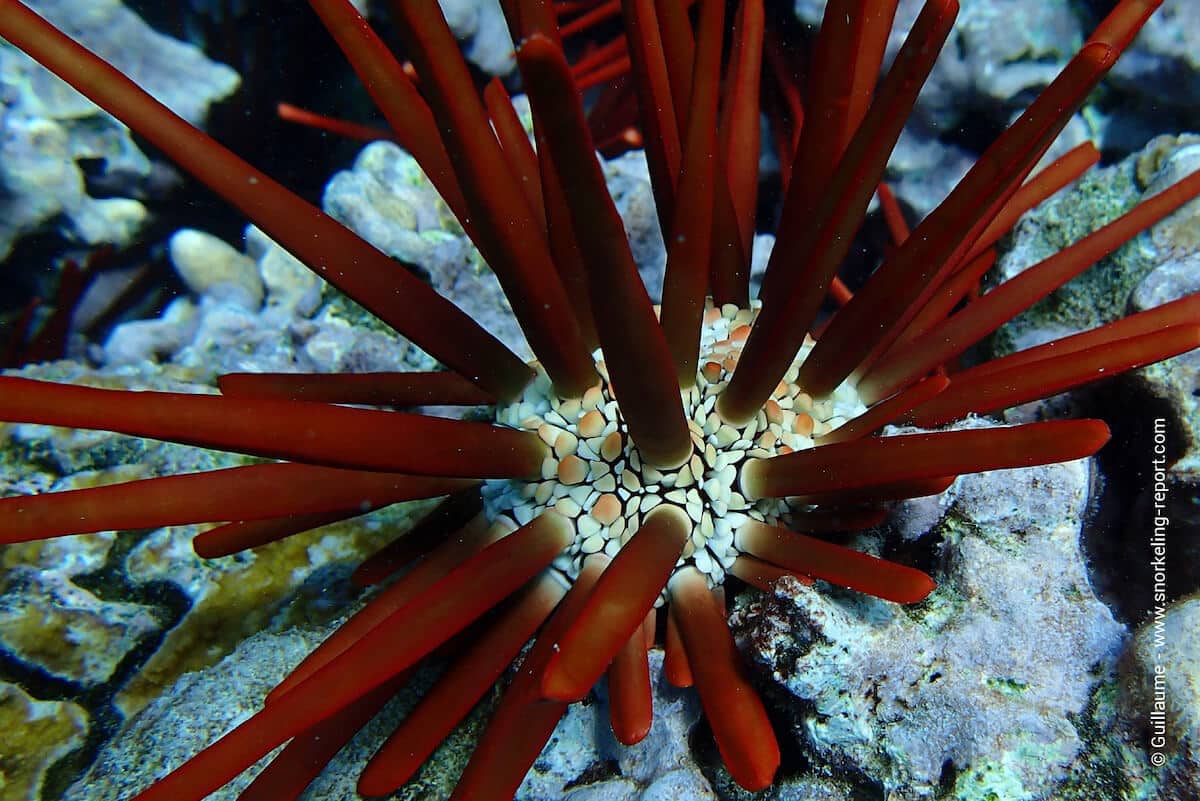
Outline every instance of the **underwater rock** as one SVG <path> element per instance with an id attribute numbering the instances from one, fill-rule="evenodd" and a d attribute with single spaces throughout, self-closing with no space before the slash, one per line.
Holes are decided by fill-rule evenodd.
<path id="1" fill-rule="evenodd" d="M 85 4 L 75 0 L 36 0 L 28 5 L 50 21 L 113 65 L 174 112 L 193 124 L 201 122 L 211 105 L 234 91 L 240 82 L 238 76 L 227 67 L 209 61 L 194 47 L 157 33 L 117 0 L 89 0 Z M 71 96 L 72 107 L 77 111 L 95 110 L 90 102 L 60 81 L 61 93 Z"/>
<path id="2" fill-rule="evenodd" d="M 320 278 L 292 255 L 275 244 L 270 238 L 254 225 L 248 225 L 244 232 L 247 256 L 257 263 L 261 280 L 266 292 L 265 305 L 276 314 L 303 317 L 311 317 L 320 306 L 325 284 Z"/>
<path id="3" fill-rule="evenodd" d="M 157 319 L 134 320 L 120 325 L 112 330 L 103 346 L 97 349 L 97 361 L 109 366 L 136 365 L 143 362 L 156 363 L 169 362 L 173 356 L 192 340 L 199 322 L 196 304 L 190 298 L 177 298 L 171 302 Z"/>
<path id="4" fill-rule="evenodd" d="M 661 302 L 661 289 L 665 272 L 666 250 L 659 224 L 644 151 L 638 150 L 628 152 L 610 160 L 602 160 L 609 192 L 623 221 L 626 234 L 636 264 L 652 301 L 656 303 Z"/>
<path id="5" fill-rule="evenodd" d="M 133 714 L 171 685 L 178 676 L 210 665 L 249 636 L 267 628 L 281 610 L 292 616 L 302 617 L 337 611 L 336 604 L 350 602 L 340 594 L 347 580 L 347 570 L 386 542 L 388 533 L 406 528 L 414 511 L 428 508 L 422 503 L 399 505 L 371 516 L 337 523 L 246 552 L 216 559 L 203 559 L 195 555 L 191 543 L 194 535 L 211 526 L 182 526 L 156 529 L 130 548 L 122 566 L 125 577 L 135 586 L 170 586 L 188 602 L 186 611 L 113 700 L 124 715 Z M 307 592 L 306 581 L 316 580 L 333 605 Z"/>
<path id="6" fill-rule="evenodd" d="M 0 257 L 8 254 L 16 240 L 49 224 L 58 225 L 63 236 L 90 244 L 127 244 L 143 222 L 147 211 L 137 199 L 152 176 L 151 163 L 132 141 L 127 129 L 7 43 L 0 43 L 0 91 L 5 99 L 0 111 L 0 181 L 6 189 L 0 209 Z M 232 69 L 209 61 L 197 49 L 155 32 L 117 0 L 40 0 L 29 5 L 118 67 L 162 102 L 193 123 L 201 123 L 210 105 L 235 91 L 240 79 Z M 104 186 L 104 197 L 91 196 L 97 184 Z M 80 164 L 97 165 L 86 177 Z"/>
<path id="7" fill-rule="evenodd" d="M 1011 422 L 1053 415 L 1066 408 L 1119 421 L 1125 456 L 1102 459 L 1108 491 L 1103 498 L 1115 500 L 1110 512 L 1114 519 L 1086 544 L 1099 590 L 1125 620 L 1140 620 L 1151 607 L 1152 573 L 1148 542 L 1157 517 L 1167 520 L 1172 557 L 1168 594 L 1173 600 L 1200 589 L 1200 370 L 1200 357 L 1192 352 L 1121 376 L 1110 386 L 1058 396 L 1007 411 L 1003 417 Z M 997 355 L 1020 350 L 1162 305 L 1200 290 L 1200 204 L 1193 200 L 1003 327 L 988 344 Z M 1004 281 L 1087 234 L 1087 226 L 1100 226 L 1181 177 L 1200 169 L 1200 136 L 1158 136 L 1137 153 L 1112 166 L 1096 169 L 1025 216 L 1017 225 L 1010 248 L 999 260 L 996 270 Z M 1155 509 L 1155 492 L 1161 492 L 1163 507 Z"/>
<path id="8" fill-rule="evenodd" d="M 1150 197 L 1167 189 L 1173 181 L 1180 181 L 1200 168 L 1200 136 L 1192 134 L 1158 136 L 1149 142 L 1136 157 L 1139 182 L 1145 185 L 1145 196 Z M 1200 260 L 1200 201 L 1194 199 L 1152 227 L 1150 237 L 1158 257 L 1164 264 L 1184 261 L 1193 264 Z M 1143 305 L 1154 301 L 1144 300 Z"/>
<path id="9" fill-rule="evenodd" d="M 430 284 L 498 337 L 510 348 L 528 359 L 530 351 L 495 278 L 412 157 L 396 145 L 382 141 L 366 145 L 351 169 L 335 174 L 327 186 L 322 203 L 326 212 L 387 254 L 414 265 L 427 273 Z M 666 258 L 643 151 L 633 151 L 603 162 L 605 179 L 623 221 L 636 263 L 654 301 L 658 302 Z M 528 104 L 523 95 L 513 98 L 515 110 L 529 128 Z"/>
<path id="10" fill-rule="evenodd" d="M 1087 705 L 1098 672 L 1115 663 L 1125 632 L 1091 590 L 1078 539 L 1088 496 L 1090 463 L 1079 461 L 1019 471 L 999 471 L 958 478 L 954 501 L 933 531 L 941 540 L 933 572 L 939 588 L 921 605 L 905 607 L 784 579 L 776 585 L 775 596 L 758 601 L 741 598 L 730 620 L 751 657 L 802 703 L 792 709 L 794 734 L 804 752 L 820 767 L 881 783 L 889 799 L 1043 799 L 1066 775 L 1084 744 L 1073 720 Z"/>
<path id="11" fill-rule="evenodd" d="M 1030 93 L 1046 86 L 1083 42 L 1083 25 L 1069 2 L 1058 0 L 1010 0 L 1001 4 L 987 0 L 960 0 L 960 9 L 949 41 L 954 43 L 943 50 L 919 98 L 914 116 L 931 129 L 952 130 L 974 115 L 987 114 L 995 124 L 1006 122 L 1011 111 L 1021 108 Z M 889 64 L 907 36 L 923 5 L 923 0 L 900 0 L 889 39 L 885 64 Z M 819 24 L 826 4 L 823 0 L 795 0 L 796 17 L 809 24 Z"/>
<path id="12" fill-rule="evenodd" d="M 1128 433 L 1130 457 L 1110 467 L 1106 479 L 1131 499 L 1115 528 L 1121 535 L 1100 536 L 1088 548 L 1097 563 L 1097 582 L 1128 619 L 1139 620 L 1151 606 L 1148 540 L 1156 518 L 1167 519 L 1172 552 L 1169 597 L 1178 598 L 1200 589 L 1200 517 L 1197 513 L 1200 483 L 1200 358 L 1193 352 L 1129 373 L 1107 390 L 1051 399 L 1006 414 L 1007 419 L 1039 414 L 1065 403 L 1082 403 L 1118 416 Z M 1200 290 L 1200 204 L 1193 200 L 1008 324 L 993 338 L 991 346 L 998 354 L 1024 349 L 1065 334 L 1071 334 L 1173 301 Z M 1188 134 L 1154 138 L 1142 151 L 1110 167 L 1094 171 L 1023 218 L 1016 228 L 1011 249 L 997 262 L 1001 278 L 1009 278 L 1086 234 L 1085 225 L 1099 226 L 1183 176 L 1200 169 L 1200 137 Z M 1163 507 L 1155 509 L 1155 492 L 1161 492 Z"/>
<path id="13" fill-rule="evenodd" d="M 125 799 L 165 769 L 179 763 L 243 719 L 261 704 L 261 698 L 337 625 L 329 627 L 298 626 L 279 633 L 265 632 L 253 635 L 213 667 L 185 675 L 168 691 L 127 722 L 117 737 L 104 748 L 91 770 L 63 798 L 96 801 Z M 652 651 L 650 659 L 656 718 L 647 739 L 629 749 L 618 745 L 605 725 L 609 711 L 605 703 L 575 704 L 559 724 L 550 742 L 515 796 L 520 801 L 555 801 L 562 798 L 592 801 L 703 801 L 717 798 L 688 753 L 688 734 L 701 713 L 693 695 L 670 687 L 661 678 L 661 651 Z M 376 719 L 353 738 L 301 797 L 305 801 L 328 798 L 351 798 L 363 764 L 420 697 L 433 677 L 419 674 L 407 688 L 385 706 Z M 482 718 L 478 709 L 397 797 L 416 801 L 446 797 L 456 780 L 464 759 L 469 755 Z M 267 759 L 209 797 L 215 801 L 236 798 Z M 151 747 L 160 757 L 151 763 L 143 758 Z"/>
<path id="14" fill-rule="evenodd" d="M 1176 124 L 1167 124 L 1167 129 L 1178 128 L 1180 115 L 1195 124 L 1197 106 L 1200 102 L 1200 7 L 1192 0 L 1163 0 L 1161 8 L 1148 20 L 1137 38 L 1114 67 L 1109 77 L 1110 81 L 1141 100 L 1134 109 L 1115 109 L 1123 124 L 1141 131 L 1146 130 L 1148 122 L 1137 118 L 1146 116 L 1153 120 L 1166 117 Z"/>
<path id="15" fill-rule="evenodd" d="M 322 203 L 325 211 L 385 253 L 424 270 L 432 287 L 449 297 L 517 353 L 529 358 L 530 352 L 497 279 L 487 267 L 420 168 L 409 154 L 390 142 L 376 142 L 365 146 L 351 169 L 336 173 L 327 185 Z"/>
<path id="16" fill-rule="evenodd" d="M 195 229 L 181 229 L 172 235 L 168 243 L 169 257 L 176 272 L 191 291 L 199 295 L 207 295 L 234 305 L 255 311 L 262 305 L 264 290 L 256 261 L 240 253 L 215 236 Z"/>
<path id="17" fill-rule="evenodd" d="M 449 243 L 457 245 L 463 237 L 461 228 L 413 158 L 398 146 L 385 140 L 365 145 L 350 169 L 336 172 L 326 185 L 322 203 L 324 210 L 388 255 L 432 272 L 437 263 L 459 253 L 442 253 Z"/>
<path id="18" fill-rule="evenodd" d="M 888 163 L 889 184 L 897 196 L 911 211 L 913 218 L 920 219 L 927 215 L 948 195 L 978 158 L 979 153 L 942 139 L 943 133 L 940 129 L 923 127 L 919 120 L 914 120 L 903 131 Z M 1099 132 L 1084 115 L 1076 114 L 1043 157 L 1036 169 L 1040 169 L 1072 148 L 1086 141 L 1099 139 Z M 1015 120 L 1019 113 L 1014 111 L 1008 121 Z"/>
<path id="19" fill-rule="evenodd" d="M 255 634 L 213 668 L 184 675 L 168 693 L 147 706 L 143 712 L 126 723 L 120 735 L 106 745 L 87 774 L 64 794 L 63 801 L 123 801 L 142 789 L 168 766 L 177 764 L 257 710 L 264 695 L 328 634 L 328 630 L 294 629 L 281 634 Z M 250 771 L 209 798 L 234 800 L 250 781 Z M 155 753 L 155 760 L 145 760 L 146 753 Z"/>
<path id="20" fill-rule="evenodd" d="M 662 652 L 655 648 L 649 655 L 655 717 L 650 732 L 642 742 L 630 747 L 619 745 L 607 724 L 609 713 L 606 697 L 600 703 L 571 705 L 517 793 L 517 801 L 553 801 L 565 797 L 590 801 L 666 801 L 683 798 L 698 801 L 715 798 L 711 786 L 695 764 L 688 747 L 688 735 L 700 716 L 699 704 L 694 694 L 670 686 L 662 677 Z"/>
<path id="21" fill-rule="evenodd" d="M 466 58 L 486 73 L 502 76 L 512 72 L 515 65 L 512 40 L 498 0 L 438 0 L 450 29 L 463 44 L 463 52 Z"/>
<path id="22" fill-rule="evenodd" d="M 218 374 L 243 371 L 313 372 L 430 369 L 433 361 L 380 323 L 367 324 L 368 316 L 336 295 L 322 308 L 321 303 L 326 284 L 251 225 L 245 230 L 246 256 L 206 235 L 199 240 L 201 255 L 193 254 L 184 270 L 199 298 L 176 298 L 159 319 L 135 321 L 115 327 L 96 359 L 109 367 L 166 362 L 188 370 L 197 380 L 212 384 Z M 257 290 L 259 300 L 251 305 Z"/>
<path id="23" fill-rule="evenodd" d="M 793 781 L 784 780 L 781 784 L 777 797 L 777 801 L 851 801 L 855 798 L 853 788 L 839 781 L 806 776 Z"/>

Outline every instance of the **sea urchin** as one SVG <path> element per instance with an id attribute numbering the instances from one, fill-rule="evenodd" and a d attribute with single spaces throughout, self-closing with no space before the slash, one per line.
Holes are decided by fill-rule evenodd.
<path id="1" fill-rule="evenodd" d="M 697 688 L 724 763 L 741 786 L 769 786 L 781 759 L 771 726 L 725 624 L 723 586 L 729 575 L 762 587 L 784 573 L 826 581 L 900 603 L 920 602 L 935 586 L 922 571 L 831 543 L 812 533 L 868 527 L 882 519 L 881 502 L 938 493 L 959 474 L 1087 457 L 1107 441 L 1105 424 L 1087 420 L 879 437 L 889 422 L 932 426 L 1020 403 L 1189 350 L 1200 343 L 1195 297 L 1054 344 L 949 375 L 942 366 L 1011 317 L 1200 191 L 1194 175 L 1008 284 L 961 305 L 991 260 L 991 246 L 1018 215 L 1095 163 L 1095 150 L 1081 147 L 1025 183 L 1061 129 L 1158 3 L 1123 0 L 1055 81 L 991 147 L 942 204 L 889 253 L 869 281 L 824 324 L 817 319 L 915 98 L 954 22 L 956 0 L 929 0 L 879 88 L 870 92 L 896 1 L 831 0 L 816 49 L 819 71 L 798 153 L 759 301 L 749 299 L 749 256 L 755 211 L 761 0 L 739 3 L 725 81 L 721 80 L 725 0 L 700 0 L 696 33 L 670 4 L 625 0 L 622 7 L 658 214 L 670 236 L 661 310 L 650 305 L 604 182 L 548 1 L 505 0 L 534 116 L 537 151 L 529 146 L 498 83 L 480 100 L 434 0 L 393 4 L 421 83 L 419 91 L 346 0 L 309 0 L 373 94 L 399 141 L 413 153 L 499 278 L 538 361 L 527 366 L 473 321 L 402 268 L 181 120 L 15 0 L 0 0 L 0 31 L 207 183 L 319 274 L 444 363 L 451 372 L 345 376 L 228 375 L 218 396 L 123 392 L 0 377 L 0 419 L 104 429 L 279 459 L 242 468 L 0 501 L 0 543 L 111 529 L 231 520 L 196 539 L 197 552 L 213 557 L 409 498 L 449 496 L 426 524 L 362 567 L 360 579 L 373 582 L 406 569 L 273 690 L 262 710 L 138 796 L 138 800 L 200 799 L 290 739 L 243 797 L 291 798 L 434 651 L 454 653 L 451 667 L 363 771 L 361 792 L 382 795 L 403 783 L 535 636 L 455 792 L 455 799 L 510 799 L 569 703 L 608 673 L 613 731 L 626 744 L 645 736 L 651 720 L 647 649 L 663 641 L 668 680 Z M 494 425 L 348 406 L 495 405 Z M 491 610 L 487 626 L 455 638 Z"/>

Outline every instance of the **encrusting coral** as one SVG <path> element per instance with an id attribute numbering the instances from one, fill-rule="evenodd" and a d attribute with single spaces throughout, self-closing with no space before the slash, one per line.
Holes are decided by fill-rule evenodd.
<path id="1" fill-rule="evenodd" d="M 1109 435 L 1094 419 L 879 437 L 895 421 L 930 427 L 1018 404 L 1190 350 L 1200 344 L 1200 298 L 1192 296 L 1064 340 L 957 372 L 953 362 L 972 344 L 1200 191 L 1200 175 L 1190 175 L 1119 219 L 977 299 L 963 303 L 993 260 L 992 246 L 1023 212 L 1086 170 L 1098 155 L 1084 145 L 1026 181 L 1063 126 L 1158 4 L 1123 0 L 1058 76 L 911 235 L 892 217 L 896 246 L 854 296 L 834 282 L 909 111 L 955 19 L 955 0 L 929 0 L 880 86 L 871 92 L 896 2 L 831 1 L 815 50 L 812 84 L 776 242 L 758 301 L 749 300 L 749 256 L 756 215 L 759 63 L 765 15 L 760 0 L 738 4 L 725 81 L 721 76 L 725 0 L 701 0 L 695 35 L 681 5 L 628 0 L 622 5 L 647 157 L 668 251 L 661 310 L 648 299 L 601 173 L 549 2 L 504 2 L 535 124 L 536 154 L 497 82 L 480 98 L 435 2 L 396 2 L 393 8 L 420 81 L 418 88 L 346 0 L 309 0 L 367 85 L 399 140 L 416 158 L 497 275 L 538 361 L 530 366 L 410 273 L 180 119 L 14 0 L 1 1 L 0 31 L 192 172 L 318 273 L 448 366 L 447 372 L 349 375 L 225 375 L 218 396 L 116 391 L 0 377 L 0 419 L 111 430 L 266 457 L 262 464 L 0 501 L 0 542 L 190 522 L 229 522 L 196 537 L 197 553 L 220 556 L 410 498 L 449 496 L 431 518 L 359 569 L 360 582 L 377 583 L 413 565 L 332 635 L 269 695 L 262 710 L 137 796 L 140 800 L 203 798 L 276 747 L 288 743 L 241 797 L 292 798 L 431 653 L 453 659 L 445 674 L 365 768 L 359 791 L 381 796 L 403 783 L 535 636 L 455 791 L 455 798 L 509 799 L 570 703 L 608 674 L 613 732 L 624 743 L 643 738 L 652 720 L 646 650 L 662 641 L 668 680 L 697 689 L 723 760 L 737 783 L 752 790 L 771 785 L 781 758 L 774 731 L 725 623 L 724 587 L 729 575 L 763 588 L 784 574 L 830 582 L 898 603 L 920 602 L 935 586 L 924 572 L 813 536 L 877 524 L 886 501 L 938 493 L 959 474 L 1077 459 L 1096 453 Z M 493 405 L 495 424 L 342 405 Z M 817 317 L 831 291 L 841 306 L 827 322 Z"/>

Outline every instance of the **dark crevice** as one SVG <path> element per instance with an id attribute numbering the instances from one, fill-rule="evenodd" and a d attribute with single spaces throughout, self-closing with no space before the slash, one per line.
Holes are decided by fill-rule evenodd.
<path id="1" fill-rule="evenodd" d="M 73 578 L 73 583 L 90 592 L 102 601 L 142 605 L 156 618 L 161 627 L 135 644 L 118 663 L 109 679 L 101 684 L 87 685 L 52 675 L 40 667 L 26 663 L 10 654 L 0 653 L 0 677 L 21 687 L 35 699 L 73 703 L 85 709 L 90 719 L 82 744 L 61 758 L 48 769 L 42 791 L 42 799 L 58 799 L 91 765 L 102 747 L 117 733 L 125 718 L 115 704 L 116 695 L 142 668 L 157 651 L 168 632 L 179 623 L 191 607 L 191 599 L 175 585 L 168 582 L 132 583 L 124 575 L 124 563 L 132 549 L 144 538 L 146 531 L 119 534 L 110 549 L 104 564 L 97 570 Z"/>
<path id="2" fill-rule="evenodd" d="M 983 153 L 1008 127 L 1007 120 L 992 116 L 995 112 L 990 109 L 969 109 L 962 114 L 957 125 L 943 130 L 938 137 L 939 144 L 977 154 Z"/>
<path id="3" fill-rule="evenodd" d="M 614 759 L 599 760 L 590 764 L 576 777 L 564 785 L 562 789 L 566 792 L 576 787 L 582 787 L 622 776 L 618 762 Z"/>
<path id="4" fill-rule="evenodd" d="M 1079 394 L 1085 413 L 1105 419 L 1112 431 L 1112 439 L 1095 457 L 1101 478 L 1080 541 L 1086 558 L 1090 577 L 1096 593 L 1121 621 L 1136 627 L 1154 607 L 1154 586 L 1150 547 L 1155 514 L 1149 502 L 1153 488 L 1153 424 L 1156 417 L 1166 420 L 1167 467 L 1179 458 L 1188 439 L 1187 427 L 1174 416 L 1170 403 L 1143 392 L 1137 381 L 1126 378 Z M 1197 574 L 1188 555 L 1196 549 L 1196 522 L 1174 505 L 1165 513 L 1169 521 L 1169 542 L 1168 601 L 1196 590 Z M 1185 509 L 1189 502 L 1187 485 L 1168 479 L 1167 501 Z"/>

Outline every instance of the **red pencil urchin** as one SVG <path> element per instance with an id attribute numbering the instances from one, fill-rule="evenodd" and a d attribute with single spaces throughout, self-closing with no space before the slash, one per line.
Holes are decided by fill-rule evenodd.
<path id="1" fill-rule="evenodd" d="M 1109 436 L 1100 421 L 1058 421 L 999 428 L 878 436 L 888 422 L 934 425 L 1036 398 L 1192 349 L 1200 343 L 1200 299 L 1191 297 L 1066 341 L 948 376 L 940 365 L 1145 227 L 1200 192 L 1200 176 L 1191 176 L 1085 240 L 955 312 L 990 258 L 990 247 L 1018 215 L 1093 164 L 1095 150 L 1078 149 L 1025 184 L 1036 162 L 1158 3 L 1124 0 L 1059 76 L 825 326 L 816 319 L 908 113 L 955 17 L 955 0 L 929 0 L 869 105 L 860 88 L 873 59 L 837 42 L 879 38 L 865 0 L 835 3 L 823 67 L 848 78 L 811 101 L 810 119 L 835 120 L 802 142 L 760 301 L 750 302 L 748 271 L 755 188 L 741 142 L 757 138 L 758 105 L 749 96 L 762 26 L 738 25 L 726 82 L 721 81 L 724 0 L 701 0 L 698 29 L 663 24 L 650 0 L 624 1 L 625 22 L 638 46 L 630 53 L 659 217 L 670 236 L 661 312 L 648 300 L 601 173 L 546 1 L 505 0 L 535 121 L 537 154 L 513 128 L 507 99 L 495 84 L 481 102 L 433 0 L 393 4 L 420 79 L 420 93 L 346 0 L 309 0 L 371 90 L 399 140 L 416 157 L 498 276 L 539 361 L 527 366 L 477 324 L 398 265 L 159 105 L 112 68 L 80 49 L 15 0 L 0 0 L 0 33 L 65 78 L 231 202 L 315 271 L 444 363 L 452 372 L 354 376 L 225 375 L 219 396 L 120 392 L 0 377 L 0 419 L 113 430 L 282 460 L 251 467 L 0 501 L 0 543 L 111 529 L 231 520 L 196 540 L 198 553 L 217 556 L 411 497 L 449 496 L 427 524 L 363 566 L 359 579 L 376 582 L 413 563 L 273 690 L 261 711 L 139 795 L 138 799 L 200 799 L 290 739 L 244 797 L 292 798 L 432 652 L 456 654 L 446 674 L 368 765 L 359 784 L 364 795 L 387 794 L 410 775 L 535 636 L 455 792 L 455 799 L 510 799 L 566 708 L 607 672 L 614 733 L 628 744 L 646 735 L 651 718 L 646 649 L 664 641 L 667 678 L 697 689 L 729 773 L 750 790 L 770 785 L 780 761 L 774 733 L 723 620 L 723 584 L 728 574 L 760 587 L 786 572 L 909 604 L 925 598 L 935 585 L 922 571 L 809 536 L 814 532 L 870 526 L 882 519 L 881 502 L 937 493 L 959 474 L 1081 458 L 1096 452 Z M 480 404 L 495 403 L 495 425 L 340 405 Z M 493 609 L 490 624 L 466 641 L 455 636 Z M 472 517 L 480 486 L 488 518 Z M 739 20 L 762 10 L 747 0 Z"/>

